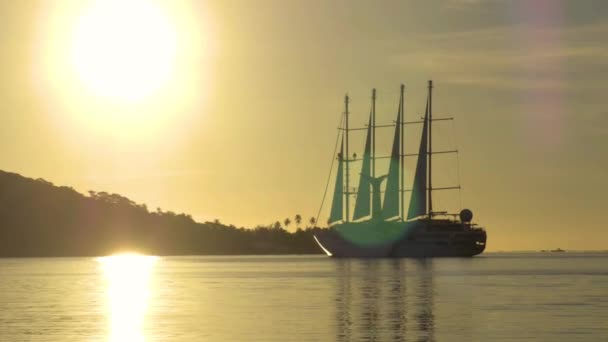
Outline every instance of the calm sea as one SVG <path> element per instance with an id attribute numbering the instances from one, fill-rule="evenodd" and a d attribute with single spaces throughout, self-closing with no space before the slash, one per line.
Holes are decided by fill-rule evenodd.
<path id="1" fill-rule="evenodd" d="M 398 260 L 339 260 L 318 256 L 147 257 L 129 256 L 101 258 L 0 259 L 0 341 L 112 341 L 116 342 L 171 341 L 528 341 L 608 341 L 608 254 L 493 254 L 468 259 Z"/>

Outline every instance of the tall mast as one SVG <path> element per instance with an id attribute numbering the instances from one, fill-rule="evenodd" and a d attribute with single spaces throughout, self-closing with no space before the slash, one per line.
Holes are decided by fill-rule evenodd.
<path id="1" fill-rule="evenodd" d="M 345 193 L 346 197 L 345 205 L 346 209 L 345 222 L 348 222 L 350 219 L 350 200 L 349 202 L 350 197 L 349 176 L 349 164 L 350 160 L 349 149 L 349 97 L 347 93 L 345 96 L 345 139 L 346 147 L 345 151 L 346 157 L 346 188 Z"/>
<path id="2" fill-rule="evenodd" d="M 371 177 L 375 179 L 375 145 L 376 147 L 375 140 L 375 131 L 376 103 L 376 90 L 374 87 L 372 90 L 372 123 L 372 136 L 371 157 Z"/>
<path id="3" fill-rule="evenodd" d="M 404 147 L 404 90 L 405 86 L 401 83 L 400 92 L 401 90 L 400 97 L 400 120 L 401 124 L 400 131 L 400 160 L 401 166 L 400 189 L 401 216 L 403 221 L 405 221 L 404 196 L 404 189 L 405 191 L 404 182 L 405 171 L 404 166 L 404 156 L 405 152 Z"/>
<path id="4" fill-rule="evenodd" d="M 432 217 L 433 210 L 432 207 L 432 133 L 432 97 L 433 81 L 429 79 L 428 84 L 429 97 L 428 126 L 428 203 L 429 217 Z"/>

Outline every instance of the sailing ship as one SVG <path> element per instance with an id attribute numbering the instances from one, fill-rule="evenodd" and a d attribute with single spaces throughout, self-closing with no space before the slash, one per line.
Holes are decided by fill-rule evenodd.
<path id="1" fill-rule="evenodd" d="M 446 257 L 450 256 L 469 257 L 484 252 L 487 237 L 485 229 L 472 222 L 473 212 L 465 208 L 458 214 L 449 214 L 445 211 L 434 211 L 432 197 L 434 191 L 460 188 L 459 186 L 434 188 L 432 184 L 432 154 L 454 152 L 458 151 L 432 151 L 432 122 L 451 118 L 432 119 L 432 98 L 433 82 L 429 80 L 425 114 L 422 121 L 404 122 L 404 88 L 401 84 L 400 99 L 387 175 L 376 175 L 375 161 L 383 157 L 376 157 L 376 127 L 393 127 L 393 125 L 376 125 L 376 91 L 372 89 L 372 107 L 366 131 L 366 136 L 358 187 L 351 191 L 349 178 L 350 165 L 356 159 L 349 157 L 349 132 L 359 128 L 349 128 L 349 96 L 345 96 L 345 108 L 343 124 L 340 128 L 341 140 L 340 151 L 337 156 L 338 166 L 329 220 L 329 228 L 318 231 L 314 237 L 317 243 L 326 254 L 333 257 Z M 403 130 L 406 124 L 423 124 L 418 154 L 405 154 Z M 412 189 L 404 189 L 405 176 L 404 157 L 417 156 Z M 411 193 L 408 208 L 405 212 L 405 192 Z M 356 199 L 352 216 L 350 199 L 354 194 Z M 385 180 L 386 184 L 382 192 L 382 184 Z"/>

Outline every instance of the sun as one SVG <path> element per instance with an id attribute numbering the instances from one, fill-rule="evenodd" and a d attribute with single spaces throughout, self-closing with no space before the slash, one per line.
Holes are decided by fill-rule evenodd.
<path id="1" fill-rule="evenodd" d="M 216 38 L 211 11 L 204 2 L 151 0 L 60 0 L 62 1 L 41 1 L 35 26 L 37 34 L 32 51 L 32 83 L 51 121 L 61 132 L 61 136 L 70 144 L 80 144 L 83 139 L 114 139 L 121 142 L 148 144 L 157 141 L 160 134 L 172 134 L 172 139 L 163 139 L 162 144 L 177 143 L 193 127 L 193 123 L 202 120 L 210 88 L 213 83 Z"/>
<path id="2" fill-rule="evenodd" d="M 123 102 L 135 102 L 143 100 L 163 88 L 168 82 L 175 67 L 177 43 L 176 30 L 174 26 L 158 4 L 151 0 L 99 0 L 91 3 L 77 20 L 74 28 L 71 49 L 71 63 L 80 83 L 95 96 Z"/>

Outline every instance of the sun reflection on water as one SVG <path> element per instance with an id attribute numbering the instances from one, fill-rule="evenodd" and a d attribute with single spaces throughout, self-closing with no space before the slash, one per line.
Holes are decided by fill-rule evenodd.
<path id="1" fill-rule="evenodd" d="M 143 327 L 145 314 L 150 294 L 149 282 L 153 269 L 158 257 L 133 254 L 121 254 L 104 257 L 96 259 L 101 264 L 106 280 L 106 292 L 110 329 L 108 341 L 113 342 L 145 342 L 145 337 Z"/>

